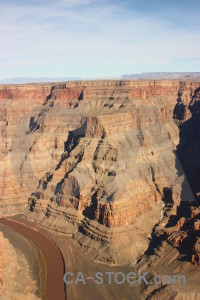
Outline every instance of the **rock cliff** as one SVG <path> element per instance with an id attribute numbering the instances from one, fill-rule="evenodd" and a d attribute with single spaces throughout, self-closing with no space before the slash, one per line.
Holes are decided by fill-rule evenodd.
<path id="1" fill-rule="evenodd" d="M 28 217 L 51 229 L 72 235 L 93 258 L 116 263 L 133 263 L 148 248 L 152 235 L 159 227 L 160 222 L 168 209 L 176 215 L 176 210 L 182 205 L 180 200 L 193 201 L 198 193 L 198 180 L 188 180 L 185 174 L 189 172 L 184 164 L 183 151 L 189 144 L 185 145 L 183 139 L 190 127 L 191 120 L 198 110 L 199 82 L 185 82 L 165 80 L 151 81 L 96 81 L 60 83 L 53 85 L 17 85 L 0 86 L 0 100 L 1 118 L 0 125 L 1 139 L 0 164 L 1 172 L 0 183 L 1 199 L 0 204 L 1 214 L 13 214 L 24 211 Z M 199 243 L 195 238 L 191 260 L 198 263 L 199 259 L 198 253 Z M 192 144 L 185 154 L 189 156 L 194 149 Z M 196 187 L 195 196 L 190 189 L 191 181 L 193 192 Z M 184 188 L 188 193 L 182 193 Z M 198 144 L 195 149 L 197 155 Z"/>

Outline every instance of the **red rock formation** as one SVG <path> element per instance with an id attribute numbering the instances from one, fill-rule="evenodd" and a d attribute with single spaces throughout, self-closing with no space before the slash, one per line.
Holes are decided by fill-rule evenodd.
<path id="1" fill-rule="evenodd" d="M 0 187 L 1 199 L 0 203 L 1 213 L 10 214 L 23 211 L 25 206 L 29 203 L 33 212 L 30 217 L 40 221 L 46 226 L 65 232 L 70 227 L 69 222 L 73 225 L 73 233 L 84 243 L 79 235 L 79 231 L 84 232 L 86 239 L 110 243 L 115 257 L 120 260 L 126 259 L 135 239 L 139 240 L 137 250 L 130 255 L 130 260 L 134 260 L 138 255 L 148 247 L 148 238 L 155 224 L 159 222 L 162 208 L 162 201 L 165 197 L 166 192 L 172 196 L 168 206 L 175 202 L 179 204 L 181 197 L 181 182 L 182 178 L 178 173 L 176 167 L 177 159 L 174 152 L 179 142 L 179 129 L 175 123 L 180 124 L 187 121 L 191 115 L 189 105 L 196 99 L 199 82 L 184 82 L 164 80 L 157 81 L 95 81 L 62 83 L 53 85 L 20 85 L 0 86 L 1 112 L 0 133 L 2 138 L 1 143 L 1 167 Z M 119 259 L 120 239 L 127 245 L 127 250 Z M 183 224 L 181 220 L 179 226 Z"/>

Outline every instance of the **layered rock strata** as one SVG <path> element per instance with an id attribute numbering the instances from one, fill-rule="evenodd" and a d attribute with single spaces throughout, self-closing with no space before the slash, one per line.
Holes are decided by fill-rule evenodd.
<path id="1" fill-rule="evenodd" d="M 177 150 L 178 169 L 180 175 L 184 173 L 184 179 L 181 186 L 181 203 L 177 205 L 177 203 L 166 203 L 163 212 L 163 220 L 158 224 L 154 228 L 150 245 L 138 264 L 138 268 L 143 271 L 148 269 L 151 274 L 172 274 L 181 274 L 185 276 L 187 284 L 179 286 L 178 284 L 170 285 L 165 284 L 161 286 L 145 287 L 144 292 L 146 299 L 164 299 L 168 298 L 177 299 L 199 299 L 200 295 L 200 279 L 199 275 L 200 259 L 200 195 L 199 191 L 200 187 L 198 174 L 199 168 L 199 147 L 200 139 L 199 122 L 200 90 L 198 87 L 194 93 L 190 95 L 190 101 L 181 94 L 177 100 L 177 105 L 175 106 L 174 113 L 175 122 L 179 123 L 180 137 L 180 141 Z M 177 119 L 177 106 L 180 113 Z"/>
<path id="2" fill-rule="evenodd" d="M 29 205 L 32 212 L 27 216 L 52 229 L 73 235 L 94 258 L 121 263 L 135 261 L 137 257 L 147 249 L 153 228 L 162 219 L 163 209 L 163 200 L 179 206 L 181 198 L 182 186 L 185 179 L 183 170 L 177 167 L 176 149 L 179 143 L 179 126 L 191 118 L 191 112 L 188 108 L 197 93 L 199 82 L 160 81 L 91 81 L 64 83 L 44 86 L 40 85 L 0 86 L 2 147 L 1 156 L 1 179 L 0 183 L 1 193 L 1 213 L 9 214 L 23 211 L 25 206 Z"/>

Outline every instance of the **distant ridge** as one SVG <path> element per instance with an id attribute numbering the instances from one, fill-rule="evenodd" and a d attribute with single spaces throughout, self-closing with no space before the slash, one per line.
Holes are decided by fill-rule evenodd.
<path id="1" fill-rule="evenodd" d="M 85 80 L 127 80 L 129 79 L 134 80 L 147 79 L 145 80 L 152 79 L 200 79 L 200 72 L 149 72 L 145 73 L 135 74 L 131 74 L 123 75 L 118 77 L 92 78 L 70 77 L 53 77 L 55 78 L 47 77 L 25 77 L 1 79 L 0 84 L 16 84 L 37 83 L 47 83 L 72 81 Z"/>
<path id="2" fill-rule="evenodd" d="M 200 72 L 157 72 L 153 73 L 149 72 L 150 73 L 132 74 L 124 75 L 120 78 L 125 79 L 189 79 L 200 78 Z"/>

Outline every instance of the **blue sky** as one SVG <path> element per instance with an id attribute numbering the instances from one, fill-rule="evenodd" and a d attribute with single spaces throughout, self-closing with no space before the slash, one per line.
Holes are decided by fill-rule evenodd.
<path id="1" fill-rule="evenodd" d="M 194 0 L 121 0 L 35 0 L 0 0 L 0 79 L 11 77 L 82 77 L 86 78 L 97 77 L 116 77 L 123 74 L 164 71 L 200 71 L 200 0 Z"/>

